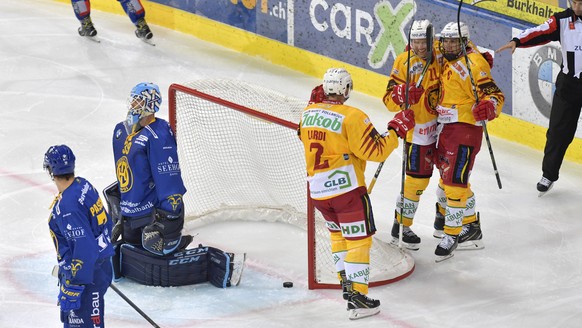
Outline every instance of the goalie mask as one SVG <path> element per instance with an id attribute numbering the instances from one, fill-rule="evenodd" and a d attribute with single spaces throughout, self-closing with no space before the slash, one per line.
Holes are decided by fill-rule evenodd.
<path id="1" fill-rule="evenodd" d="M 138 131 L 141 127 L 138 123 L 142 118 L 153 114 L 159 110 L 162 100 L 159 88 L 156 84 L 150 83 L 138 83 L 131 91 L 128 100 L 128 111 L 125 126 L 128 134 Z"/>
<path id="2" fill-rule="evenodd" d="M 346 101 L 348 99 L 353 88 L 353 84 L 351 76 L 344 68 L 331 68 L 327 70 L 324 76 L 323 83 L 323 89 L 326 96 L 333 95 L 340 95 L 344 96 Z"/>
<path id="3" fill-rule="evenodd" d="M 47 171 L 51 177 L 68 174 L 73 174 L 75 166 L 75 157 L 72 151 L 68 146 L 64 145 L 56 145 L 50 147 L 47 151 L 44 156 L 43 169 Z"/>
<path id="4" fill-rule="evenodd" d="M 461 22 L 457 25 L 457 22 L 449 22 L 445 26 L 441 32 L 440 39 L 440 50 L 443 55 L 447 61 L 451 61 L 457 59 L 463 55 L 463 47 L 467 47 L 469 39 L 469 28 L 465 23 Z M 460 24 L 460 36 L 459 33 L 459 26 Z"/>

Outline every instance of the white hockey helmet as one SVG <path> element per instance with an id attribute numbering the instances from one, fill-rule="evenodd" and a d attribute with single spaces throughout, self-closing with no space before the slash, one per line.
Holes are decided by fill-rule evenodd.
<path id="1" fill-rule="evenodd" d="M 442 39 L 447 38 L 459 38 L 459 26 L 460 24 L 460 29 L 462 38 L 465 39 L 465 42 L 470 38 L 469 29 L 467 25 L 463 22 L 459 22 L 459 24 L 457 24 L 457 22 L 448 22 L 442 30 L 440 36 Z"/>
<path id="2" fill-rule="evenodd" d="M 442 30 L 440 36 L 440 49 L 443 56 L 447 61 L 457 60 L 459 57 L 463 55 L 463 48 L 467 48 L 469 37 L 469 28 L 465 23 L 461 22 L 448 22 Z M 446 42 L 453 40 L 453 44 L 449 43 L 445 46 L 445 40 L 450 40 Z M 461 34 L 459 37 L 459 25 Z"/>
<path id="3" fill-rule="evenodd" d="M 340 95 L 344 96 L 346 101 L 348 99 L 353 88 L 353 82 L 350 74 L 343 68 L 331 68 L 324 74 L 323 83 L 323 90 L 326 95 Z"/>
<path id="4" fill-rule="evenodd" d="M 410 38 L 411 40 L 420 39 L 426 39 L 427 37 L 426 31 L 428 26 L 431 24 L 429 20 L 417 20 L 413 22 L 410 33 Z"/>

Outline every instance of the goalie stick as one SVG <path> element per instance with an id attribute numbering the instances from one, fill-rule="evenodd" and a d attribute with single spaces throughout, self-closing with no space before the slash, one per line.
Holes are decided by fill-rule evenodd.
<path id="1" fill-rule="evenodd" d="M 156 328 L 160 328 L 160 326 L 155 322 L 146 314 L 135 304 L 123 293 L 120 291 L 114 283 L 110 283 L 110 288 L 112 289 L 137 312 L 154 327 Z M 59 266 L 55 265 L 52 270 L 52 276 L 58 278 Z"/>

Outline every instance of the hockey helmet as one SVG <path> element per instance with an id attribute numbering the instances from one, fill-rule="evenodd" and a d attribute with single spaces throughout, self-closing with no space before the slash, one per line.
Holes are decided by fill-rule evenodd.
<path id="1" fill-rule="evenodd" d="M 340 95 L 344 96 L 346 101 L 348 99 L 353 88 L 353 82 L 350 74 L 343 68 L 331 68 L 324 74 L 323 83 L 323 89 L 326 96 L 333 95 Z"/>
<path id="2" fill-rule="evenodd" d="M 156 84 L 145 82 L 136 85 L 131 91 L 128 100 L 128 112 L 126 121 L 126 125 L 129 133 L 138 122 L 142 118 L 153 114 L 159 110 L 162 102 L 161 94 L 159 88 Z"/>
<path id="3" fill-rule="evenodd" d="M 417 20 L 413 22 L 410 33 L 410 38 L 411 40 L 420 39 L 426 39 L 427 37 L 426 30 L 427 32 L 427 27 L 431 24 L 429 20 Z"/>
<path id="4" fill-rule="evenodd" d="M 56 145 L 49 147 L 44 156 L 43 169 L 48 171 L 49 175 L 52 177 L 61 175 L 70 174 L 74 173 L 75 163 L 75 156 L 72 151 L 68 146 L 64 145 Z"/>
<path id="5" fill-rule="evenodd" d="M 442 30 L 440 36 L 440 49 L 444 57 L 448 60 L 454 60 L 460 57 L 462 54 L 463 47 L 467 47 L 469 38 L 469 29 L 467 25 L 463 22 L 448 22 Z M 458 43 L 454 41 L 455 46 L 451 47 L 444 46 L 445 40 L 453 39 L 459 41 Z"/>

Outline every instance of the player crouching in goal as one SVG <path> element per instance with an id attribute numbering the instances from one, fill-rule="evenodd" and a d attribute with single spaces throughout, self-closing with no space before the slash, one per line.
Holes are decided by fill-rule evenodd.
<path id="1" fill-rule="evenodd" d="M 117 181 L 103 191 L 114 223 L 112 239 L 116 246 L 116 256 L 114 260 L 115 278 L 127 277 L 141 284 L 166 287 L 194 284 L 208 281 L 218 287 L 222 288 L 239 285 L 247 254 L 228 253 L 213 247 L 203 246 L 187 249 L 193 238 L 189 235 L 182 235 L 184 220 L 184 209 L 182 198 L 186 191 L 181 174 L 177 151 L 176 139 L 167 121 L 154 116 L 160 107 L 162 99 L 159 87 L 152 83 L 139 83 L 131 91 L 128 101 L 128 112 L 126 120 L 116 125 L 113 136 L 113 148 Z"/>
<path id="2" fill-rule="evenodd" d="M 343 288 L 343 297 L 346 301 L 350 320 L 359 319 L 377 314 L 380 310 L 380 301 L 368 297 L 369 266 L 372 237 L 376 230 L 372 209 L 364 178 L 366 161 L 383 162 L 398 145 L 398 137 L 404 138 L 407 132 L 414 127 L 414 113 L 410 110 L 404 110 L 398 113 L 388 125 L 389 131 L 384 135 L 379 134 L 367 115 L 361 110 L 343 104 L 349 98 L 353 83 L 350 75 L 344 68 L 331 68 L 324 74 L 323 87 L 324 96 L 320 94 L 320 87 L 316 87 L 312 93 L 310 103 L 303 112 L 298 133 L 304 147 L 310 195 L 316 208 L 322 213 L 330 232 L 332 253 L 340 282 Z"/>

